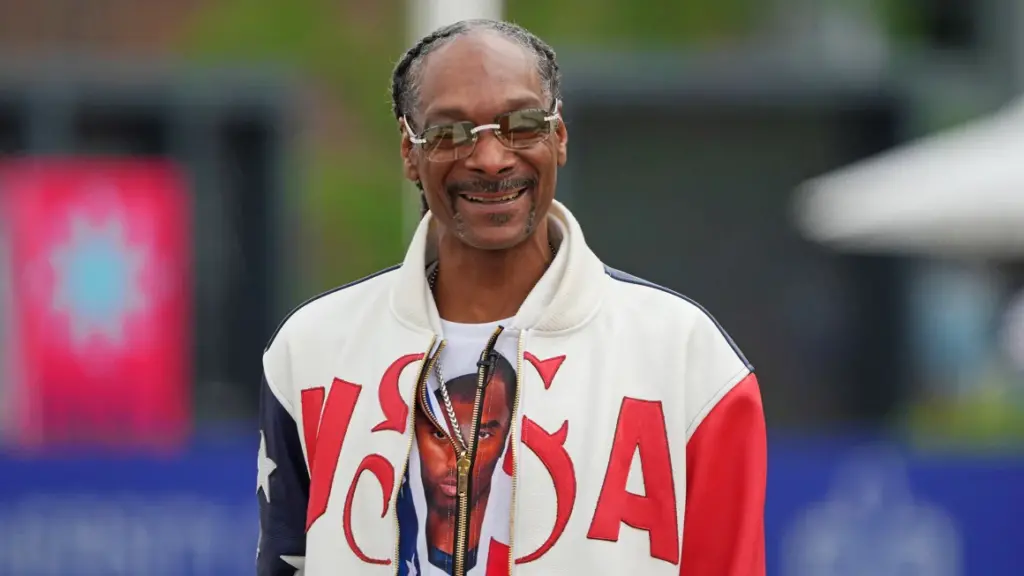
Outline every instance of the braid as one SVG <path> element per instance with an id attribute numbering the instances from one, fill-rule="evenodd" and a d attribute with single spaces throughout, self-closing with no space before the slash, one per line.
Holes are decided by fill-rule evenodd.
<path id="1" fill-rule="evenodd" d="M 552 99 L 560 98 L 560 71 L 554 50 L 545 42 L 521 26 L 508 22 L 484 19 L 474 19 L 457 22 L 440 28 L 425 36 L 404 54 L 397 64 L 393 72 L 391 86 L 392 107 L 396 118 L 412 118 L 418 104 L 419 73 L 425 56 L 455 38 L 475 30 L 488 30 L 493 31 L 529 50 L 536 56 L 538 73 L 546 94 Z"/>
<path id="2" fill-rule="evenodd" d="M 412 91 L 410 71 L 414 64 L 418 63 L 423 56 L 433 50 L 438 43 L 455 35 L 459 26 L 463 24 L 462 22 L 440 28 L 425 36 L 404 54 L 394 69 L 391 86 L 392 105 L 396 118 L 408 115 L 413 103 L 409 101 Z"/>

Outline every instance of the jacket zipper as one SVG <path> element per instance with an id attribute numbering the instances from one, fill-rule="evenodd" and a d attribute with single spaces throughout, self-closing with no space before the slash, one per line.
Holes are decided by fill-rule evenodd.
<path id="1" fill-rule="evenodd" d="M 499 326 L 492 334 L 480 356 L 477 373 L 477 388 L 473 407 L 471 429 L 465 449 L 458 459 L 457 466 L 457 497 L 458 501 L 456 521 L 456 537 L 454 549 L 454 576 L 465 576 L 465 568 L 469 535 L 470 505 L 472 489 L 471 473 L 474 466 L 483 399 L 490 374 L 494 364 L 494 348 L 498 338 L 505 328 Z"/>
<path id="2" fill-rule="evenodd" d="M 468 450 L 464 445 L 464 440 L 453 435 L 437 419 L 430 408 L 428 394 L 429 388 L 428 384 L 429 376 L 440 356 L 441 352 L 446 345 L 446 341 L 442 340 L 424 375 L 421 379 L 419 399 L 421 408 L 427 419 L 449 440 L 456 458 L 457 486 L 457 519 L 464 504 L 468 505 L 468 498 L 464 503 L 463 496 L 468 493 L 468 480 L 471 467 Z M 459 566 L 459 556 L 458 550 L 459 542 L 457 521 L 456 526 L 456 537 L 454 541 L 453 559 L 456 566 Z"/>
<path id="3" fill-rule="evenodd" d="M 514 575 L 514 548 L 517 480 L 518 476 L 518 445 L 517 434 L 519 430 L 519 411 L 520 397 L 523 381 L 523 366 L 524 344 L 526 331 L 522 330 L 518 338 L 517 351 L 516 385 L 512 413 L 511 440 L 512 462 L 510 513 L 509 542 L 508 546 L 509 552 L 509 576 Z"/>
<path id="4" fill-rule="evenodd" d="M 439 354 L 444 345 L 443 341 L 436 352 L 432 356 L 431 353 L 437 340 L 436 336 L 432 336 L 428 350 L 424 354 L 424 358 L 420 366 L 420 372 L 417 379 L 418 385 L 423 384 Z M 415 440 L 415 406 L 413 406 L 410 413 L 407 429 L 409 436 L 405 459 L 401 473 L 398 478 L 400 490 L 407 470 L 409 458 L 412 450 L 412 444 Z M 398 576 L 400 565 L 400 525 L 396 500 L 393 511 L 395 531 L 394 575 Z"/>
<path id="5" fill-rule="evenodd" d="M 428 384 L 429 376 L 446 345 L 446 341 L 442 340 L 433 354 L 428 356 L 422 367 L 418 383 L 420 392 L 417 396 L 426 418 L 449 439 L 456 457 L 457 487 L 457 507 L 453 561 L 454 559 L 454 576 L 465 576 L 469 533 L 468 527 L 470 516 L 471 474 L 474 465 L 478 433 L 486 387 L 494 362 L 492 357 L 497 340 L 504 328 L 499 326 L 491 336 L 481 354 L 478 362 L 477 379 L 477 388 L 473 407 L 471 429 L 468 440 L 456 439 L 434 416 L 429 407 L 428 396 Z M 400 530 L 396 505 L 395 516 L 395 574 L 398 574 L 400 558 Z M 412 429 L 405 462 L 400 478 L 404 478 L 415 435 L 414 429 Z M 518 407 L 518 375 L 515 402 Z M 415 420 L 413 415 L 410 419 L 410 426 L 414 425 Z M 522 349 L 518 354 L 521 367 Z M 437 337 L 430 343 L 432 349 Z"/>

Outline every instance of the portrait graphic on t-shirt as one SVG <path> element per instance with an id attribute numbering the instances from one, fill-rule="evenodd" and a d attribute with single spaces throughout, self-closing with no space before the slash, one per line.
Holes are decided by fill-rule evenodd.
<path id="1" fill-rule="evenodd" d="M 503 455 L 511 425 L 516 385 L 516 371 L 506 358 L 496 353 L 496 363 L 485 390 L 481 410 L 475 461 L 471 474 L 469 531 L 466 566 L 467 572 L 476 565 L 484 517 L 490 495 L 493 475 Z M 447 571 L 451 569 L 458 509 L 456 458 L 451 439 L 430 420 L 421 413 L 415 420 L 416 443 L 420 459 L 420 471 L 426 506 L 425 536 L 430 564 Z M 473 406 L 476 394 L 477 373 L 470 373 L 451 379 L 446 383 L 450 400 L 463 435 L 467 437 L 471 434 Z M 450 429 L 451 425 L 440 389 L 434 393 L 438 412 L 434 414 L 438 422 Z"/>

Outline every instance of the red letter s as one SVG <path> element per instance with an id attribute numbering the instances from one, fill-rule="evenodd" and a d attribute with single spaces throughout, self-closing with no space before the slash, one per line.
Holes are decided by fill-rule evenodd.
<path id="1" fill-rule="evenodd" d="M 522 443 L 535 453 L 547 470 L 553 481 L 556 497 L 556 519 L 552 532 L 543 544 L 535 551 L 516 560 L 516 564 L 526 563 L 539 559 L 552 548 L 561 536 L 567 525 L 574 507 L 577 489 L 576 478 L 573 463 L 564 447 L 568 432 L 568 421 L 565 421 L 559 430 L 553 434 L 549 434 L 538 424 L 524 416 L 523 421 Z"/>

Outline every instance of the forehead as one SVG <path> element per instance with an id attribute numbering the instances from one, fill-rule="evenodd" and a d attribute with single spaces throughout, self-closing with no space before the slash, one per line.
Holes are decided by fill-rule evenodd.
<path id="1" fill-rule="evenodd" d="M 420 89 L 421 112 L 426 119 L 476 119 L 487 121 L 495 115 L 521 107 L 546 107 L 541 83 L 537 73 L 535 56 L 517 43 L 491 31 L 473 31 L 458 37 L 427 56 L 423 64 Z"/>

